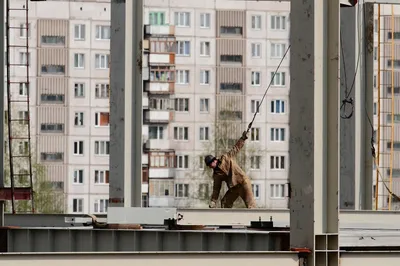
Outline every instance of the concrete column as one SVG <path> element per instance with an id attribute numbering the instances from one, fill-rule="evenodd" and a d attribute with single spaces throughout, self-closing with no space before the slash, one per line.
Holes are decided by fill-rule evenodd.
<path id="1" fill-rule="evenodd" d="M 2 99 L 0 103 L 0 139 L 3 140 L 0 146 L 0 169 L 4 169 L 4 112 L 4 99 L 5 87 L 4 89 L 5 81 L 5 60 L 4 54 L 5 48 L 5 40 L 3 37 L 3 41 L 0 44 L 0 73 L 2 73 L 1 77 L 0 86 L 0 95 L 2 95 Z M 0 200 L 0 226 L 4 226 L 4 202 Z M 5 21 L 5 6 L 6 0 L 0 6 L 0 21 Z M 3 26 L 0 29 L 0 36 L 5 36 L 5 26 L 3 22 Z M 0 176 L 0 187 L 4 187 L 4 178 L 3 173 Z"/>
<path id="2" fill-rule="evenodd" d="M 139 62 L 142 57 L 141 48 L 141 44 L 143 33 L 143 21 L 142 17 L 143 9 L 143 0 L 127 1 L 112 0 L 111 5 L 111 25 L 112 29 L 111 38 L 111 63 L 110 102 L 110 207 L 141 207 L 142 162 L 141 164 L 142 146 L 142 80 Z"/>
<path id="3" fill-rule="evenodd" d="M 339 221 L 339 155 L 339 132 L 340 128 L 339 117 L 339 94 L 340 90 L 339 77 L 340 48 L 339 41 L 340 11 L 339 0 L 305 0 L 291 2 L 291 31 L 290 42 L 292 46 L 290 67 L 291 71 L 290 112 L 291 133 L 289 148 L 291 159 L 289 177 L 291 185 L 290 214 L 291 229 L 290 234 L 291 248 L 307 248 L 311 250 L 307 265 L 338 265 L 339 257 L 339 241 L 338 237 Z"/>

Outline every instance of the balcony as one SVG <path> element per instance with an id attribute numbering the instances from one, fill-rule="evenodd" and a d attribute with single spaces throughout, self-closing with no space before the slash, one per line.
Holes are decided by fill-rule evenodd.
<path id="1" fill-rule="evenodd" d="M 173 112 L 165 110 L 145 110 L 144 115 L 144 122 L 149 123 L 169 123 L 173 118 Z"/>
<path id="2" fill-rule="evenodd" d="M 150 54 L 149 57 L 149 64 L 150 66 L 159 65 L 174 65 L 175 63 L 175 54 Z"/>
<path id="3" fill-rule="evenodd" d="M 151 94 L 174 94 L 175 84 L 174 82 L 149 82 L 151 83 L 146 83 L 145 87 L 145 91 Z"/>
<path id="4" fill-rule="evenodd" d="M 158 197 L 154 196 L 150 196 L 149 199 L 149 207 L 170 207 L 174 205 L 174 197 L 172 196 Z"/>
<path id="5" fill-rule="evenodd" d="M 158 35 L 162 36 L 175 35 L 175 26 L 173 25 L 145 25 L 145 34 L 150 35 Z"/>
<path id="6" fill-rule="evenodd" d="M 170 149 L 170 145 L 169 140 L 161 139 L 148 139 L 145 146 L 146 149 L 157 150 L 168 150 Z"/>
<path id="7" fill-rule="evenodd" d="M 170 178 L 175 176 L 175 168 L 158 167 L 150 167 L 149 170 L 149 177 L 150 179 L 153 178 L 161 179 L 166 178 Z"/>

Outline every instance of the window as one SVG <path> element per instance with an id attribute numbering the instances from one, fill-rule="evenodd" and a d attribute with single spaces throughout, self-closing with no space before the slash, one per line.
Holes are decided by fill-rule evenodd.
<path id="1" fill-rule="evenodd" d="M 286 44 L 280 43 L 271 43 L 271 57 L 274 58 L 282 58 L 284 55 L 286 51 Z"/>
<path id="2" fill-rule="evenodd" d="M 251 128 L 250 135 L 250 137 L 251 141 L 259 141 L 260 139 L 260 128 Z"/>
<path id="3" fill-rule="evenodd" d="M 74 93 L 75 97 L 84 97 L 85 93 L 85 88 L 84 83 L 75 83 L 74 86 Z"/>
<path id="4" fill-rule="evenodd" d="M 387 92 L 388 96 L 386 97 L 391 98 L 392 90 L 392 86 L 388 86 L 387 88 Z M 400 87 L 398 86 L 393 88 L 394 94 L 400 94 Z"/>
<path id="5" fill-rule="evenodd" d="M 19 148 L 19 154 L 22 155 L 27 155 L 29 152 L 29 143 L 26 141 L 22 141 L 18 143 L 19 145 L 18 144 Z"/>
<path id="6" fill-rule="evenodd" d="M 149 192 L 150 198 L 153 197 L 173 197 L 174 184 L 174 180 L 162 180 L 152 179 L 150 180 L 149 181 Z"/>
<path id="7" fill-rule="evenodd" d="M 176 73 L 176 79 L 177 77 L 176 82 L 178 84 L 189 84 L 189 70 L 177 70 Z"/>
<path id="8" fill-rule="evenodd" d="M 81 53 L 75 53 L 74 56 L 74 67 L 77 68 L 84 68 L 85 64 L 85 55 Z"/>
<path id="9" fill-rule="evenodd" d="M 200 56 L 210 56 L 210 42 L 206 41 L 202 41 L 201 43 L 200 41 Z"/>
<path id="10" fill-rule="evenodd" d="M 209 127 L 200 127 L 200 135 L 199 139 L 204 141 L 209 140 Z"/>
<path id="11" fill-rule="evenodd" d="M 95 141 L 95 149 L 94 151 L 95 155 L 109 155 L 109 141 Z"/>
<path id="12" fill-rule="evenodd" d="M 261 169 L 260 168 L 260 166 L 261 156 L 251 156 L 250 159 L 250 169 L 255 170 Z"/>
<path id="13" fill-rule="evenodd" d="M 271 136 L 270 137 L 271 141 L 284 141 L 285 139 L 285 128 L 271 128 L 270 131 Z"/>
<path id="14" fill-rule="evenodd" d="M 75 213 L 82 213 L 83 211 L 83 199 L 81 198 L 74 198 L 73 201 L 72 212 Z"/>
<path id="15" fill-rule="evenodd" d="M 65 65 L 42 65 L 41 68 L 41 73 L 43 74 L 47 74 L 60 75 L 65 74 Z"/>
<path id="16" fill-rule="evenodd" d="M 188 127 L 174 127 L 174 140 L 188 140 Z"/>
<path id="17" fill-rule="evenodd" d="M 178 98 L 176 99 L 175 100 L 175 111 L 180 112 L 188 112 L 189 110 L 189 98 Z"/>
<path id="18" fill-rule="evenodd" d="M 178 198 L 187 198 L 189 193 L 189 184 L 175 184 L 175 197 Z"/>
<path id="19" fill-rule="evenodd" d="M 73 175 L 73 183 L 76 184 L 83 184 L 84 170 L 82 169 L 78 169 L 80 170 L 74 170 Z"/>
<path id="20" fill-rule="evenodd" d="M 65 96 L 61 94 L 41 94 L 40 96 L 41 102 L 56 103 L 64 103 Z"/>
<path id="21" fill-rule="evenodd" d="M 165 25 L 165 12 L 150 12 L 149 15 L 149 24 L 152 25 Z"/>
<path id="22" fill-rule="evenodd" d="M 243 28 L 241 27 L 228 27 L 222 26 L 220 29 L 220 34 L 223 35 L 242 35 Z"/>
<path id="23" fill-rule="evenodd" d="M 176 158 L 176 168 L 181 169 L 185 169 L 189 168 L 189 156 L 187 155 L 177 155 Z"/>
<path id="24" fill-rule="evenodd" d="M 149 139 L 164 139 L 164 127 L 160 126 L 149 126 Z"/>
<path id="25" fill-rule="evenodd" d="M 28 123 L 29 118 L 29 114 L 28 111 L 19 111 L 18 114 L 18 119 L 20 120 L 19 123 L 21 125 L 27 125 Z"/>
<path id="26" fill-rule="evenodd" d="M 30 53 L 31 52 L 20 52 L 19 54 L 20 64 L 25 66 L 28 65 L 31 60 Z"/>
<path id="27" fill-rule="evenodd" d="M 210 28 L 210 14 L 208 13 L 201 13 L 200 16 L 200 28 Z"/>
<path id="28" fill-rule="evenodd" d="M 260 109 L 259 104 L 260 106 L 260 101 L 258 100 L 251 100 L 251 113 L 256 113 L 257 110 L 257 113 L 260 113 Z"/>
<path id="29" fill-rule="evenodd" d="M 109 170 L 95 170 L 94 173 L 94 180 L 95 184 L 108 184 L 109 182 Z"/>
<path id="30" fill-rule="evenodd" d="M 256 30 L 260 30 L 261 28 L 261 17 L 260 15 L 256 15 L 251 17 L 252 20 L 251 24 L 252 22 L 252 29 Z"/>
<path id="31" fill-rule="evenodd" d="M 252 184 L 252 191 L 255 199 L 259 199 L 260 197 L 260 185 L 258 184 Z"/>
<path id="32" fill-rule="evenodd" d="M 393 63 L 393 67 L 395 68 L 399 68 L 400 66 L 400 60 L 387 60 L 387 65 L 388 67 L 392 67 L 392 61 Z"/>
<path id="33" fill-rule="evenodd" d="M 273 30 L 285 30 L 286 28 L 286 16 L 282 16 L 274 15 L 272 16 L 271 17 L 271 23 L 270 28 Z"/>
<path id="34" fill-rule="evenodd" d="M 251 74 L 251 85 L 254 86 L 260 86 L 261 84 L 260 79 L 261 73 L 259 72 L 253 71 Z"/>
<path id="35" fill-rule="evenodd" d="M 176 46 L 177 52 L 176 50 L 176 55 L 183 56 L 190 56 L 190 41 L 178 41 L 176 42 Z"/>
<path id="36" fill-rule="evenodd" d="M 55 45 L 64 45 L 65 43 L 65 37 L 63 36 L 41 36 L 41 42 L 42 44 Z"/>
<path id="37" fill-rule="evenodd" d="M 285 156 L 270 156 L 270 169 L 285 169 Z"/>
<path id="38" fill-rule="evenodd" d="M 162 98 L 149 98 L 149 109 L 152 110 L 172 110 L 175 108 L 174 105 L 175 102 L 174 99 Z"/>
<path id="39" fill-rule="evenodd" d="M 95 68 L 98 69 L 108 69 L 109 67 L 109 55 L 107 54 L 96 54 L 95 57 Z"/>
<path id="40" fill-rule="evenodd" d="M 209 110 L 209 99 L 207 98 L 201 98 L 200 101 L 200 112 L 207 112 L 208 114 Z"/>
<path id="41" fill-rule="evenodd" d="M 284 198 L 285 196 L 285 185 L 283 184 L 271 184 L 270 187 L 270 198 Z"/>
<path id="42" fill-rule="evenodd" d="M 199 184 L 199 187 L 198 198 L 201 199 L 205 200 L 206 199 L 208 200 L 211 195 L 210 192 L 210 188 L 209 184 Z"/>
<path id="43" fill-rule="evenodd" d="M 31 23 L 28 23 L 28 26 L 26 26 L 26 23 L 21 23 L 20 26 L 20 38 L 30 38 L 31 36 Z"/>
<path id="44" fill-rule="evenodd" d="M 43 123 L 42 125 L 41 123 L 41 132 L 44 133 L 63 133 L 64 131 L 64 124 L 55 124 L 57 123 L 51 124 L 47 124 Z"/>
<path id="45" fill-rule="evenodd" d="M 96 199 L 94 202 L 94 213 L 107 213 L 109 201 L 108 199 Z"/>
<path id="46" fill-rule="evenodd" d="M 84 149 L 84 142 L 82 141 L 74 141 L 74 155 L 83 155 Z"/>
<path id="47" fill-rule="evenodd" d="M 84 124 L 84 113 L 82 112 L 75 112 L 74 123 L 75 126 L 83 126 Z"/>
<path id="48" fill-rule="evenodd" d="M 261 44 L 259 43 L 252 43 L 251 46 L 252 56 L 253 58 L 257 58 L 261 57 Z"/>
<path id="49" fill-rule="evenodd" d="M 374 102 L 373 105 L 373 115 L 377 115 L 377 102 Z"/>
<path id="50" fill-rule="evenodd" d="M 96 84 L 95 87 L 95 98 L 109 98 L 109 84 L 103 83 L 101 84 Z"/>
<path id="51" fill-rule="evenodd" d="M 210 71 L 208 70 L 201 70 L 200 73 L 200 85 L 209 85 L 210 81 Z"/>
<path id="52" fill-rule="evenodd" d="M 28 94 L 28 83 L 22 82 L 20 82 L 19 85 L 19 95 L 22 96 L 27 96 Z"/>
<path id="53" fill-rule="evenodd" d="M 111 30 L 110 26 L 101 25 L 97 25 L 96 28 L 96 40 L 110 40 Z"/>
<path id="54" fill-rule="evenodd" d="M 285 101 L 283 100 L 271 100 L 271 113 L 276 114 L 281 114 L 285 113 Z"/>
<path id="55" fill-rule="evenodd" d="M 206 157 L 202 156 L 199 156 L 199 169 L 202 170 L 204 169 L 204 158 Z"/>
<path id="56" fill-rule="evenodd" d="M 271 72 L 272 84 L 274 86 L 285 86 L 286 82 L 285 84 L 286 73 L 284 72 L 277 72 L 274 77 L 274 72 Z"/>
<path id="57" fill-rule="evenodd" d="M 63 159 L 63 153 L 56 152 L 54 153 L 41 153 L 41 155 L 40 156 L 42 161 L 62 161 Z"/>
<path id="58" fill-rule="evenodd" d="M 74 39 L 77 40 L 85 40 L 85 25 L 83 24 L 78 24 L 74 26 Z"/>
<path id="59" fill-rule="evenodd" d="M 399 38 L 400 40 L 400 32 L 394 32 L 394 39 L 398 40 Z M 392 38 L 392 33 L 390 30 L 388 33 L 388 39 L 391 40 Z"/>
<path id="60" fill-rule="evenodd" d="M 95 126 L 106 127 L 110 126 L 109 125 L 109 112 L 96 112 L 95 115 Z"/>
<path id="61" fill-rule="evenodd" d="M 223 92 L 227 92 L 231 93 L 240 92 L 242 91 L 242 84 L 240 83 L 220 83 L 220 91 Z"/>
<path id="62" fill-rule="evenodd" d="M 242 63 L 242 55 L 221 55 L 220 58 L 221 63 Z"/>
<path id="63" fill-rule="evenodd" d="M 393 114 L 394 123 L 400 123 L 400 114 Z M 392 120 L 392 114 L 387 114 L 386 116 L 387 124 L 391 124 Z"/>
<path id="64" fill-rule="evenodd" d="M 190 13 L 188 12 L 175 12 L 175 25 L 178 27 L 190 27 Z"/>

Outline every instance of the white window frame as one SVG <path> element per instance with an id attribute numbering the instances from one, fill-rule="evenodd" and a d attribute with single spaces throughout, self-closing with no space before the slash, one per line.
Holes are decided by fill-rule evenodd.
<path id="1" fill-rule="evenodd" d="M 200 85 L 209 85 L 210 83 L 210 70 L 200 70 Z"/>
<path id="2" fill-rule="evenodd" d="M 83 213 L 83 203 L 84 199 L 82 198 L 73 198 L 72 201 L 72 213 Z M 76 211 L 75 208 L 75 204 L 76 206 Z"/>
<path id="3" fill-rule="evenodd" d="M 254 156 L 250 156 L 250 170 L 260 170 L 261 168 L 261 156 L 257 155 L 252 155 Z"/>
<path id="4" fill-rule="evenodd" d="M 257 106 L 260 105 L 260 100 L 251 100 L 250 109 L 252 110 L 250 110 L 252 114 L 256 113 L 257 109 Z M 258 114 L 262 113 L 261 112 L 261 105 L 258 110 Z"/>
<path id="5" fill-rule="evenodd" d="M 271 43 L 270 46 L 270 52 L 271 50 L 270 57 L 272 58 L 281 59 L 284 55 L 286 51 L 286 43 Z"/>
<path id="6" fill-rule="evenodd" d="M 28 83 L 24 82 L 20 82 L 19 85 L 19 96 L 28 96 L 28 92 L 29 88 Z"/>
<path id="7" fill-rule="evenodd" d="M 85 54 L 81 53 L 75 53 L 74 56 L 74 68 L 83 69 L 84 69 L 85 65 Z"/>
<path id="8" fill-rule="evenodd" d="M 82 169 L 75 169 L 73 172 L 73 184 L 83 184 L 84 182 L 84 170 Z"/>
<path id="9" fill-rule="evenodd" d="M 83 156 L 84 154 L 84 141 L 78 140 L 80 141 L 74 141 L 73 152 L 74 155 L 77 156 Z"/>
<path id="10" fill-rule="evenodd" d="M 95 54 L 95 68 L 98 69 L 109 69 L 109 54 Z"/>
<path id="11" fill-rule="evenodd" d="M 85 97 L 85 83 L 74 83 L 74 94 L 75 98 L 81 98 Z"/>
<path id="12" fill-rule="evenodd" d="M 179 141 L 188 141 L 189 139 L 189 127 L 185 127 L 179 126 L 181 127 L 177 126 L 179 127 L 174 127 L 174 140 Z M 185 139 L 185 134 L 188 137 L 186 138 Z"/>
<path id="13" fill-rule="evenodd" d="M 94 118 L 95 122 L 94 120 L 95 124 L 94 122 L 95 127 L 109 127 L 109 123 L 106 125 L 100 125 L 100 119 L 101 113 L 108 113 L 108 116 L 110 116 L 109 112 L 95 112 L 95 120 Z"/>
<path id="14" fill-rule="evenodd" d="M 200 112 L 203 113 L 209 113 L 209 109 L 210 99 L 208 98 L 200 98 Z"/>
<path id="15" fill-rule="evenodd" d="M 110 184 L 106 182 L 107 180 L 106 181 L 107 171 L 109 176 L 109 170 L 95 170 L 94 173 L 94 184 L 99 185 L 105 185 Z M 97 176 L 97 181 L 96 179 Z"/>
<path id="16" fill-rule="evenodd" d="M 84 126 L 84 112 L 75 112 L 74 119 L 74 125 L 77 126 Z M 77 122 L 78 120 L 78 124 Z"/>
<path id="17" fill-rule="evenodd" d="M 200 28 L 204 29 L 208 28 L 206 29 L 210 28 L 210 26 L 211 18 L 210 13 L 200 13 Z"/>
<path id="18" fill-rule="evenodd" d="M 189 70 L 176 70 L 176 84 L 185 85 L 189 84 Z"/>
<path id="19" fill-rule="evenodd" d="M 27 121 L 29 118 L 29 112 L 27 111 L 18 111 L 18 117 L 20 121 L 19 122 L 20 125 L 24 125 L 28 124 L 28 121 Z"/>
<path id="20" fill-rule="evenodd" d="M 261 58 L 261 43 L 251 43 L 251 46 L 252 58 Z"/>
<path id="21" fill-rule="evenodd" d="M 282 72 L 284 71 L 280 72 L 276 72 L 275 76 L 274 77 L 274 72 L 271 72 L 271 81 L 272 79 L 271 85 L 274 86 L 279 86 L 281 87 L 286 86 L 286 72 Z"/>
<path id="22" fill-rule="evenodd" d="M 100 99 L 108 99 L 109 97 L 109 84 L 105 83 L 97 83 L 95 86 L 95 98 Z"/>
<path id="23" fill-rule="evenodd" d="M 285 189 L 286 185 L 284 184 L 270 184 L 270 188 L 269 197 L 272 199 L 284 199 L 285 197 Z"/>
<path id="24" fill-rule="evenodd" d="M 190 51 L 191 46 L 190 41 L 184 40 L 178 40 L 180 41 L 176 41 L 176 56 L 190 56 Z"/>
<path id="25" fill-rule="evenodd" d="M 96 25 L 95 38 L 97 40 L 110 40 L 111 36 L 111 27 L 107 25 Z M 107 33 L 107 29 L 108 31 L 108 36 Z"/>
<path id="26" fill-rule="evenodd" d="M 270 159 L 270 170 L 276 170 L 280 171 L 281 170 L 285 170 L 286 168 L 286 156 L 282 155 L 271 155 L 269 159 Z M 282 160 L 283 162 L 283 168 L 281 167 L 282 165 Z M 278 167 L 275 166 L 278 164 Z"/>
<path id="27" fill-rule="evenodd" d="M 270 29 L 275 31 L 275 30 L 279 31 L 278 30 L 282 31 L 287 30 L 287 16 L 281 15 L 271 15 L 270 20 Z"/>
<path id="28" fill-rule="evenodd" d="M 175 12 L 175 26 L 178 27 L 190 27 L 191 21 L 191 16 L 190 12 Z"/>
<path id="29" fill-rule="evenodd" d="M 201 41 L 200 44 L 200 56 L 203 57 L 210 57 L 211 49 L 211 45 L 209 41 Z"/>
<path id="30" fill-rule="evenodd" d="M 175 189 L 174 194 L 175 198 L 188 198 L 189 196 L 189 184 L 180 183 L 176 183 L 175 185 Z"/>
<path id="31" fill-rule="evenodd" d="M 254 86 L 261 86 L 261 72 L 257 71 L 252 71 L 251 74 L 251 85 Z"/>
<path id="32" fill-rule="evenodd" d="M 259 184 L 252 184 L 252 191 L 255 199 L 260 199 L 260 197 L 261 185 Z"/>
<path id="33" fill-rule="evenodd" d="M 95 199 L 94 202 L 94 213 L 107 213 L 109 204 L 109 199 Z"/>
<path id="34" fill-rule="evenodd" d="M 26 30 L 26 22 L 23 23 L 20 23 L 20 29 L 19 38 L 23 39 L 30 38 L 31 36 L 31 23 L 28 23 L 28 26 Z M 25 35 L 27 34 L 28 36 Z"/>
<path id="35" fill-rule="evenodd" d="M 161 140 L 165 139 L 166 128 L 163 127 L 165 126 L 159 126 L 149 125 L 148 129 L 148 133 L 149 139 L 152 139 Z M 152 138 L 150 133 L 150 129 L 155 129 L 156 133 L 156 138 Z"/>
<path id="36" fill-rule="evenodd" d="M 189 164 L 190 162 L 189 155 L 176 155 L 176 169 L 189 169 Z"/>
<path id="37" fill-rule="evenodd" d="M 199 140 L 202 141 L 209 141 L 210 139 L 210 128 L 206 126 L 202 127 L 200 127 L 199 130 Z"/>
<path id="38" fill-rule="evenodd" d="M 174 105 L 175 104 L 174 108 L 175 112 L 189 112 L 190 103 L 190 99 L 188 98 L 177 98 L 176 97 Z"/>
<path id="39" fill-rule="evenodd" d="M 258 128 L 252 127 L 250 131 L 250 140 L 253 142 L 259 142 L 260 140 L 260 130 L 261 132 L 260 128 Z"/>
<path id="40" fill-rule="evenodd" d="M 279 99 L 275 99 L 270 101 L 271 106 L 270 111 L 273 114 L 285 114 L 286 102 L 287 101 Z M 279 101 L 279 107 L 278 109 L 277 104 Z"/>
<path id="41" fill-rule="evenodd" d="M 86 30 L 86 25 L 84 24 L 75 24 L 74 27 L 74 40 L 79 41 L 83 41 L 85 40 Z"/>
<path id="42" fill-rule="evenodd" d="M 262 25 L 260 24 L 262 24 L 262 20 L 261 15 L 253 15 L 251 18 L 251 24 L 252 30 L 261 30 Z"/>
<path id="43" fill-rule="evenodd" d="M 286 133 L 286 129 L 284 128 L 270 128 L 270 141 L 273 142 L 281 142 L 285 141 Z"/>
<path id="44" fill-rule="evenodd" d="M 104 140 L 94 141 L 94 154 L 97 156 L 109 156 L 110 150 L 110 146 L 109 148 L 110 142 L 105 140 Z"/>

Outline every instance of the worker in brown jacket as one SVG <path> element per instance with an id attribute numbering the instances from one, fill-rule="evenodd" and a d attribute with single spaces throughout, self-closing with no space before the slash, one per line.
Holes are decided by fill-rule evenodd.
<path id="1" fill-rule="evenodd" d="M 220 157 L 219 159 L 211 155 L 207 155 L 205 158 L 205 164 L 209 167 L 214 169 L 213 176 L 214 182 L 213 187 L 213 191 L 209 208 L 215 208 L 223 181 L 225 181 L 229 189 L 221 200 L 222 208 L 232 208 L 234 201 L 240 196 L 243 200 L 247 208 L 255 208 L 256 206 L 254 198 L 250 179 L 239 166 L 236 161 L 235 158 L 237 154 L 244 145 L 245 141 L 248 137 L 248 131 L 245 131 L 241 137 L 230 151 Z"/>

